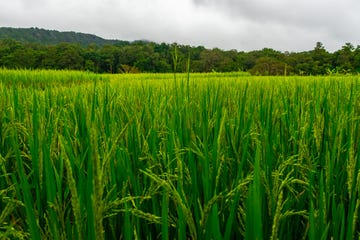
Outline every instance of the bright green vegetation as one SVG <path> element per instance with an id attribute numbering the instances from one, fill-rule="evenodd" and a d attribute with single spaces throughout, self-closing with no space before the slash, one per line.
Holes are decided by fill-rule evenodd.
<path id="1" fill-rule="evenodd" d="M 38 89 L 53 88 L 72 87 L 84 84 L 93 84 L 97 82 L 104 82 L 109 81 L 109 78 L 104 75 L 101 75 L 88 72 L 74 71 L 68 71 L 46 70 L 36 70 L 32 71 L 26 70 L 12 70 L 4 69 L 0 68 L 0 83 L 2 88 L 7 87 L 8 89 L 12 89 L 17 90 L 17 88 L 29 88 L 28 92 L 35 89 L 40 90 Z M 6 91 L 3 88 L 2 91 Z"/>
<path id="2" fill-rule="evenodd" d="M 245 239 L 358 239 L 360 235 L 359 213 L 360 201 L 360 77 L 255 77 L 232 74 L 194 74 L 188 79 L 186 75 L 124 75 L 112 76 L 73 72 L 16 72 L 0 70 L 0 239 Z M 36 83 L 54 83 L 38 88 Z"/>

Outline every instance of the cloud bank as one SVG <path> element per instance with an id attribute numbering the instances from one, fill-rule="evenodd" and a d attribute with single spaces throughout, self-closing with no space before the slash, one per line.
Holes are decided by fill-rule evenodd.
<path id="1" fill-rule="evenodd" d="M 278 0 L 269 1 L 261 0 L 124 0 L 117 1 L 113 0 L 13 0 L 0 2 L 0 26 L 21 27 L 36 27 L 66 31 L 75 31 L 96 34 L 105 38 L 127 40 L 147 39 L 158 42 L 177 42 L 181 44 L 198 45 L 203 45 L 210 48 L 217 47 L 224 49 L 236 49 L 240 51 L 248 51 L 268 47 L 283 51 L 300 51 L 312 49 L 317 41 L 321 41 L 328 50 L 333 51 L 338 49 L 347 42 L 360 45 L 360 33 L 357 29 L 360 22 L 360 1 L 354 0 L 344 0 L 340 2 L 332 0 L 319 0 L 315 1 L 305 0 L 300 1 Z"/>

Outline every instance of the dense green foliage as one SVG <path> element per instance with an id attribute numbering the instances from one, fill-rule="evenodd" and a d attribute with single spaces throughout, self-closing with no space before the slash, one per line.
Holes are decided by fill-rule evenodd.
<path id="1" fill-rule="evenodd" d="M 348 42 L 339 50 L 330 54 L 319 41 L 313 50 L 297 53 L 281 52 L 267 48 L 260 50 L 248 52 L 241 52 L 234 50 L 224 51 L 217 48 L 211 49 L 174 44 L 156 43 L 145 41 L 128 42 L 124 41 L 109 41 L 98 39 L 92 35 L 88 35 L 72 33 L 64 33 L 35 29 L 8 29 L 14 34 L 2 33 L 0 29 L 0 48 L 0 65 L 7 68 L 48 69 L 62 69 L 85 70 L 101 73 L 142 72 L 150 72 L 165 73 L 174 71 L 174 49 L 177 48 L 177 72 L 186 72 L 188 59 L 190 58 L 190 68 L 192 72 L 222 72 L 245 71 L 249 72 L 253 75 L 312 75 L 351 74 L 360 72 L 360 46 L 355 47 Z M 19 40 L 11 40 L 9 37 Z"/>
<path id="2" fill-rule="evenodd" d="M 41 72 L 0 70 L 0 239 L 245 239 L 358 239 L 360 235 L 359 213 L 360 207 L 360 78 L 355 76 L 327 77 L 256 77 L 217 73 L 184 75 L 160 74 L 95 75 L 72 72 Z M 36 84 L 56 79 L 54 86 L 38 88 Z M 69 84 L 76 79 L 78 86 Z M 94 78 L 90 84 L 88 78 Z"/>

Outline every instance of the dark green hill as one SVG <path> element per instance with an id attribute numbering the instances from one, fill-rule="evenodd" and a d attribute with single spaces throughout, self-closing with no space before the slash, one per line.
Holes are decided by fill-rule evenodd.
<path id="1" fill-rule="evenodd" d="M 92 34 L 88 34 L 73 32 L 61 32 L 54 30 L 48 30 L 36 28 L 20 28 L 0 27 L 0 39 L 14 39 L 18 41 L 29 43 L 37 43 L 46 45 L 64 43 L 62 42 L 71 43 L 78 43 L 82 45 L 96 44 L 101 46 L 107 44 L 118 44 L 125 43 L 124 41 L 114 40 L 107 40 Z"/>

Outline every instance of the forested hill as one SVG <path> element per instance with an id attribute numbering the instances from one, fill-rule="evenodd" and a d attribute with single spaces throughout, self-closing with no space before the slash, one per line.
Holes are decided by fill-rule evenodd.
<path id="1" fill-rule="evenodd" d="M 101 46 L 107 44 L 112 44 L 124 42 L 117 40 L 107 40 L 92 34 L 88 34 L 75 32 L 61 32 L 54 30 L 48 30 L 36 28 L 20 28 L 0 27 L 0 39 L 14 39 L 21 42 L 28 43 L 36 43 L 46 45 L 64 43 L 77 43 L 84 46 L 91 44 L 96 44 Z"/>
<path id="2" fill-rule="evenodd" d="M 158 43 L 147 41 L 134 41 L 106 40 L 94 35 L 71 32 L 64 32 L 52 31 L 35 28 L 26 29 L 0 28 L 0 67 L 19 69 L 23 68 L 32 69 L 67 69 L 84 70 L 102 73 L 139 72 L 174 72 L 174 59 L 176 59 L 176 71 L 183 72 L 187 71 L 189 58 L 191 72 L 221 72 L 244 71 L 249 72 L 254 75 L 322 75 L 338 73 L 343 74 L 360 74 L 360 45 L 355 46 L 350 43 L 346 43 L 338 50 L 332 53 L 327 51 L 321 42 L 317 42 L 312 50 L 301 52 L 282 52 L 269 48 L 247 52 L 235 50 L 224 51 L 218 48 L 208 49 L 202 46 L 197 47 L 172 43 Z M 173 58 L 175 53 L 177 57 Z"/>

